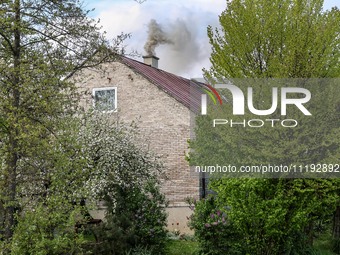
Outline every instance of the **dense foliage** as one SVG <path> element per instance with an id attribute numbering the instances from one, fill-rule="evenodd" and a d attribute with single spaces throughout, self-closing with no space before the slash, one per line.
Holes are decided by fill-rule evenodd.
<path id="1" fill-rule="evenodd" d="M 101 33 L 97 22 L 87 17 L 88 12 L 82 8 L 80 1 L 51 1 L 6 0 L 0 2 L 0 117 L 1 121 L 0 138 L 0 218 L 1 240 L 5 240 L 6 246 L 5 253 L 9 253 L 8 246 L 12 239 L 17 220 L 20 221 L 18 212 L 23 211 L 36 202 L 37 197 L 42 200 L 47 189 L 49 195 L 53 192 L 51 187 L 66 180 L 63 185 L 67 186 L 67 182 L 75 176 L 58 179 L 53 179 L 62 173 L 72 156 L 68 146 L 64 146 L 66 138 L 61 135 L 64 131 L 61 123 L 75 112 L 77 105 L 77 96 L 75 84 L 69 78 L 76 72 L 84 68 L 97 65 L 112 58 L 112 53 L 118 49 L 118 43 L 110 44 Z M 72 172 L 76 173 L 79 168 L 65 170 L 64 175 Z M 63 199 L 72 201 L 71 192 Z"/>
<path id="2" fill-rule="evenodd" d="M 233 116 L 231 109 L 231 94 L 221 92 L 225 99 L 223 106 L 209 106 L 207 116 L 198 116 L 196 124 L 196 138 L 189 143 L 192 150 L 189 158 L 191 165 L 234 165 L 238 167 L 242 165 L 293 165 L 325 163 L 337 165 L 340 153 L 339 99 L 335 95 L 339 94 L 338 78 L 340 74 L 339 61 L 339 31 L 340 11 L 335 8 L 326 12 L 322 10 L 323 1 L 319 0 L 286 1 L 252 0 L 235 0 L 227 2 L 226 10 L 220 16 L 221 28 L 208 27 L 208 34 L 213 51 L 211 56 L 212 68 L 204 72 L 211 83 L 222 82 L 230 82 L 237 86 L 246 94 L 248 85 L 254 88 L 254 108 L 259 109 L 270 109 L 272 87 L 281 87 L 280 82 L 286 86 L 307 87 L 312 93 L 312 100 L 306 107 L 312 111 L 312 117 L 302 115 L 300 111 L 289 108 L 287 116 L 281 116 L 279 106 L 277 111 L 269 116 L 261 116 L 253 115 L 246 111 L 245 116 Z M 210 189 L 214 191 L 215 198 L 198 202 L 191 224 L 195 230 L 203 252 L 208 252 L 216 238 L 222 246 L 215 246 L 214 254 L 269 254 L 311 254 L 315 235 L 330 228 L 317 229 L 318 222 L 330 223 L 339 199 L 339 179 L 324 178 L 316 179 L 312 175 L 280 176 L 266 176 L 249 179 L 249 175 L 245 174 L 240 178 L 230 175 L 212 178 L 210 184 Z M 269 125 L 259 128 L 223 125 L 212 128 L 212 120 L 222 116 L 240 122 L 244 119 L 278 119 L 287 118 L 298 119 L 299 125 L 295 128 L 273 127 Z M 209 215 L 218 211 L 225 215 L 226 224 L 211 225 Z M 224 236 L 230 234 L 239 237 L 226 242 Z M 309 177 L 302 180 L 295 177 Z M 321 78 L 314 81 L 308 78 Z M 279 178 L 264 179 L 268 177 L 281 177 Z M 300 80 L 294 85 L 296 77 Z"/>
<path id="3" fill-rule="evenodd" d="M 164 251 L 166 235 L 165 225 L 167 217 L 165 211 L 166 201 L 159 188 L 159 178 L 162 173 L 162 165 L 157 157 L 143 147 L 142 140 L 135 126 L 116 122 L 114 115 L 97 113 L 87 113 L 76 118 L 68 119 L 64 133 L 59 135 L 59 143 L 64 134 L 67 147 L 59 147 L 53 152 L 54 158 L 54 165 L 45 169 L 50 181 L 39 186 L 27 186 L 27 195 L 34 191 L 41 193 L 34 199 L 26 199 L 22 201 L 21 211 L 18 215 L 12 242 L 3 244 L 10 249 L 12 254 L 124 254 L 135 249 L 143 249 L 153 254 L 160 254 Z M 92 209 L 97 209 L 98 200 L 105 203 L 105 220 L 95 228 L 87 224 L 92 218 L 88 211 Z"/>
<path id="4" fill-rule="evenodd" d="M 199 254 L 229 254 L 233 255 L 250 254 L 290 254 L 315 255 L 320 253 L 310 245 L 310 238 L 314 238 L 319 236 L 308 237 L 304 232 L 304 228 L 305 224 L 308 220 L 306 211 L 300 207 L 299 213 L 287 219 L 289 217 L 286 213 L 287 209 L 282 207 L 282 201 L 278 198 L 272 199 L 265 202 L 254 194 L 253 199 L 241 200 L 241 199 L 225 202 L 222 204 L 231 204 L 235 206 L 222 207 L 214 195 L 193 204 L 194 208 L 194 212 L 190 220 L 190 225 L 195 231 L 195 236 L 199 242 Z M 297 206 L 298 203 L 294 204 L 287 201 L 292 197 L 288 196 L 285 202 L 291 206 Z M 307 226 L 316 229 L 320 228 L 321 225 Z M 329 229 L 326 221 L 322 225 Z M 280 208 L 275 207 L 274 203 L 280 204 Z M 316 231 L 312 234 L 320 234 Z M 230 196 L 232 199 L 236 196 Z"/>

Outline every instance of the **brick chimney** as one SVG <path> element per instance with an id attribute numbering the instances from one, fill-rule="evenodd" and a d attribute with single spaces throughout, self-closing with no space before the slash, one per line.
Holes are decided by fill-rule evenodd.
<path id="1" fill-rule="evenodd" d="M 149 56 L 143 56 L 144 62 L 146 64 L 151 66 L 152 67 L 158 68 L 158 62 L 159 58 L 153 55 Z"/>

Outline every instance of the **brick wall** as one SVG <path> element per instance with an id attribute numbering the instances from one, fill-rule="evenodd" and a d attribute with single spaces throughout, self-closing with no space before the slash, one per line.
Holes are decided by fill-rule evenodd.
<path id="1" fill-rule="evenodd" d="M 109 87 L 117 87 L 118 101 L 118 110 L 117 114 L 121 120 L 128 123 L 132 121 L 136 121 L 138 126 L 145 137 L 145 141 L 150 145 L 150 149 L 162 157 L 166 168 L 166 173 L 169 179 L 163 182 L 162 189 L 170 203 L 170 206 L 184 206 L 186 197 L 193 197 L 198 198 L 199 190 L 199 182 L 197 178 L 190 176 L 188 163 L 185 160 L 185 154 L 188 150 L 188 146 L 187 141 L 190 137 L 190 112 L 187 108 L 139 74 L 135 72 L 125 65 L 118 62 L 103 65 L 101 72 L 88 70 L 82 74 L 83 80 L 79 85 L 82 90 L 86 90 L 92 93 L 92 88 Z M 90 95 L 82 100 L 82 104 L 86 106 L 92 105 L 92 100 Z"/>

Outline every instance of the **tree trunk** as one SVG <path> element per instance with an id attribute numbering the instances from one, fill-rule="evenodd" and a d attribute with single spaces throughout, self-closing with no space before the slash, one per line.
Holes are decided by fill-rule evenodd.
<path id="1" fill-rule="evenodd" d="M 332 232 L 332 236 L 337 239 L 340 238 L 340 206 L 337 206 L 336 210 L 333 217 L 333 223 Z"/>
<path id="2" fill-rule="evenodd" d="M 13 234 L 13 229 L 15 222 L 15 215 L 17 206 L 16 199 L 16 178 L 17 170 L 16 172 L 18 158 L 17 153 L 13 150 L 16 150 L 17 146 L 17 144 L 15 140 L 11 139 L 11 142 L 10 146 L 12 151 L 10 152 L 8 165 L 8 169 L 9 173 L 8 172 L 7 187 L 8 187 L 5 211 L 6 218 L 4 235 L 6 240 L 9 241 L 11 238 Z"/>
<path id="3" fill-rule="evenodd" d="M 14 34 L 13 57 L 13 66 L 14 70 L 13 74 L 12 93 L 12 108 L 10 114 L 14 121 L 13 125 L 10 129 L 9 134 L 8 155 L 6 163 L 7 171 L 7 180 L 6 187 L 7 185 L 5 212 L 5 220 L 6 218 L 4 233 L 5 240 L 9 242 L 13 235 L 13 231 L 15 223 L 15 216 L 17 208 L 16 196 L 17 190 L 17 174 L 18 152 L 19 147 L 18 144 L 19 129 L 18 131 L 19 118 L 18 114 L 20 103 L 20 92 L 19 88 L 20 84 L 20 75 L 21 41 L 20 28 L 21 24 L 20 5 L 20 0 L 15 0 L 14 7 L 15 18 L 14 19 Z M 4 252 L 9 253 L 9 250 Z"/>
<path id="4" fill-rule="evenodd" d="M 314 239 L 314 221 L 310 221 L 307 227 L 307 234 L 308 238 L 307 242 L 310 247 L 314 246 L 313 245 Z"/>

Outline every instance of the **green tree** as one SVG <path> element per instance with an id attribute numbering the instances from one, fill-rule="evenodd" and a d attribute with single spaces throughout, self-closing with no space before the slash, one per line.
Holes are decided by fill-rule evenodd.
<path id="1" fill-rule="evenodd" d="M 204 72 L 210 82 L 229 80 L 244 90 L 250 85 L 254 88 L 256 109 L 268 109 L 271 87 L 281 87 L 280 83 L 290 82 L 289 85 L 310 88 L 313 97 L 307 108 L 313 112 L 313 117 L 301 116 L 300 112 L 290 108 L 287 118 L 298 119 L 299 127 L 291 129 L 270 126 L 255 129 L 239 127 L 211 127 L 212 119 L 223 116 L 232 116 L 229 102 L 218 109 L 209 106 L 208 116 L 197 116 L 196 139 L 190 142 L 190 147 L 194 149 L 190 156 L 191 165 L 255 165 L 266 164 L 281 165 L 319 163 L 338 163 L 339 153 L 339 100 L 337 96 L 339 92 L 338 80 L 329 78 L 338 78 L 340 74 L 339 57 L 339 31 L 340 11 L 335 8 L 329 11 L 322 11 L 323 1 L 319 0 L 285 1 L 253 0 L 235 0 L 227 2 L 226 10 L 220 15 L 221 28 L 208 27 L 208 34 L 212 48 L 211 60 L 212 68 Z M 317 221 L 329 221 L 338 200 L 339 182 L 335 179 L 255 179 L 217 178 L 212 180 L 210 186 L 216 193 L 218 208 L 226 213 L 233 227 L 244 237 L 238 241 L 243 244 L 243 252 L 253 254 L 304 254 L 312 244 Z M 266 119 L 266 117 L 254 116 L 247 112 L 243 117 L 233 116 L 233 120 L 238 122 L 242 119 Z M 273 114 L 272 119 L 281 119 L 280 112 Z M 222 91 L 221 93 L 229 100 L 230 95 Z M 255 77 L 263 79 L 252 82 Z"/>
<path id="2" fill-rule="evenodd" d="M 328 78 L 339 77 L 340 68 L 338 59 L 340 55 L 339 48 L 339 10 L 335 8 L 326 11 L 322 10 L 323 0 L 300 0 L 286 1 L 276 0 L 272 1 L 260 0 L 239 0 L 237 1 L 227 1 L 227 7 L 219 17 L 221 28 L 208 27 L 208 34 L 212 48 L 211 60 L 212 68 L 205 73 L 208 77 L 221 78 Z"/>
<path id="3" fill-rule="evenodd" d="M 76 72 L 84 68 L 96 66 L 101 63 L 109 60 L 117 49 L 122 36 L 111 44 L 103 36 L 97 23 L 87 17 L 88 12 L 83 9 L 79 0 L 57 1 L 5 0 L 0 2 L 0 114 L 1 118 L 0 157 L 1 170 L 0 179 L 0 204 L 2 209 L 0 227 L 3 231 L 3 238 L 9 242 L 12 238 L 14 229 L 16 212 L 20 209 L 24 195 L 25 200 L 41 195 L 39 190 L 30 194 L 21 194 L 26 186 L 34 187 L 49 186 L 46 170 L 57 156 L 53 154 L 57 145 L 58 137 L 61 119 L 74 112 L 77 106 L 76 86 L 69 78 Z"/>
<path id="4" fill-rule="evenodd" d="M 44 155 L 36 154 L 36 158 L 30 160 L 25 168 L 31 175 L 26 175 L 22 178 L 18 178 L 18 211 L 15 217 L 16 223 L 13 229 L 13 236 L 11 240 L 8 240 L 3 244 L 5 248 L 11 251 L 11 254 L 82 254 L 84 245 L 86 241 L 82 231 L 75 226 L 84 224 L 88 221 L 88 216 L 84 201 L 87 194 L 86 187 L 92 169 L 88 168 L 88 161 L 84 156 L 82 139 L 79 135 L 82 117 L 78 116 L 65 116 L 59 120 L 53 134 L 53 138 L 49 140 L 49 146 L 44 148 Z"/>

